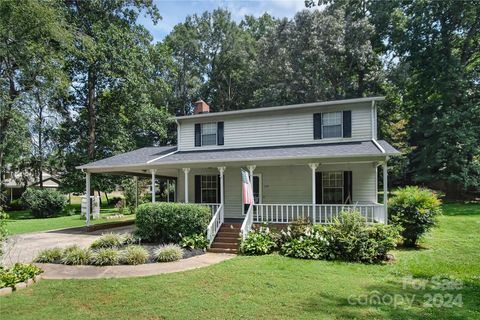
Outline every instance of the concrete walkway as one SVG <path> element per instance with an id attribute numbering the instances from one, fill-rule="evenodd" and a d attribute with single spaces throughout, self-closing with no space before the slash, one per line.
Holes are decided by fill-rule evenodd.
<path id="1" fill-rule="evenodd" d="M 38 254 L 42 250 L 55 247 L 59 247 L 63 248 L 75 244 L 83 247 L 87 247 L 97 238 L 102 234 L 111 232 L 120 233 L 130 232 L 134 230 L 134 225 L 90 232 L 85 232 L 83 228 L 74 228 L 48 231 L 22 234 L 9 236 L 5 244 L 4 255 L 2 261 L 3 265 L 9 266 L 17 262 L 23 262 L 27 263 L 32 261 Z"/>
<path id="2" fill-rule="evenodd" d="M 44 270 L 41 278 L 48 279 L 87 279 L 110 278 L 117 278 L 136 277 L 156 275 L 166 273 L 179 272 L 204 267 L 224 261 L 232 258 L 236 255 L 231 254 L 227 254 L 205 253 L 205 254 L 189 258 L 174 262 L 164 263 L 152 263 L 134 266 L 125 265 L 100 267 L 92 266 L 70 266 L 58 264 L 35 264 Z"/>

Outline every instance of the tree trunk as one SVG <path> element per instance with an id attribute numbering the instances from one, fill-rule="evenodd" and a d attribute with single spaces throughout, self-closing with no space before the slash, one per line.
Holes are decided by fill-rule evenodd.
<path id="1" fill-rule="evenodd" d="M 86 104 L 87 102 L 88 120 L 88 144 L 87 151 L 89 160 L 94 160 L 95 141 L 96 119 L 95 93 L 96 79 L 96 73 L 94 69 L 94 66 L 90 66 L 88 73 L 87 99 Z"/>
<path id="2" fill-rule="evenodd" d="M 105 192 L 106 201 L 107 207 L 109 205 L 109 201 L 107 192 Z"/>
<path id="3" fill-rule="evenodd" d="M 101 191 L 100 190 L 96 191 L 98 192 L 99 199 L 99 203 L 101 207 L 102 202 L 101 197 Z"/>
<path id="4" fill-rule="evenodd" d="M 38 129 L 38 145 L 39 151 L 38 149 L 39 164 L 38 162 L 39 168 L 39 184 L 40 188 L 43 188 L 43 147 L 42 142 L 43 136 L 42 138 L 43 124 L 43 107 L 41 104 L 40 98 L 37 94 L 37 103 L 39 103 L 39 108 Z"/>

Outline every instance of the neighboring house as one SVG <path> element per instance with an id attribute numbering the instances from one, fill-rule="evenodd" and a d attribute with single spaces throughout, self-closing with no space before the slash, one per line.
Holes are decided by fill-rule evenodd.
<path id="1" fill-rule="evenodd" d="M 194 115 L 176 117 L 178 146 L 171 146 L 144 148 L 77 167 L 87 172 L 87 190 L 90 190 L 90 174 L 105 173 L 120 173 L 140 176 L 150 174 L 154 182 L 156 177 L 176 181 L 175 199 L 180 202 L 202 203 L 211 205 L 214 215 L 208 231 L 209 241 L 213 240 L 224 221 L 242 223 L 241 232 L 245 234 L 254 222 L 287 223 L 304 216 L 314 223 L 329 223 L 343 209 L 357 208 L 371 222 L 386 222 L 387 178 L 387 161 L 390 156 L 399 155 L 398 151 L 385 141 L 377 140 L 377 101 L 383 101 L 383 97 L 363 98 L 211 113 L 207 104 L 202 101 L 197 102 Z M 253 181 L 255 204 L 251 206 L 243 206 L 241 170 L 246 170 Z M 377 203 L 379 166 L 383 166 L 384 204 Z M 155 191 L 151 199 L 155 202 Z"/>
<path id="2" fill-rule="evenodd" d="M 3 188 L 6 189 L 6 193 L 10 202 L 20 197 L 27 187 L 35 187 L 40 185 L 40 181 L 30 173 L 12 172 L 7 172 L 5 175 L 5 179 L 3 182 Z M 44 171 L 42 174 L 43 188 L 51 188 L 55 189 L 59 188 L 60 182 L 56 177 Z"/>

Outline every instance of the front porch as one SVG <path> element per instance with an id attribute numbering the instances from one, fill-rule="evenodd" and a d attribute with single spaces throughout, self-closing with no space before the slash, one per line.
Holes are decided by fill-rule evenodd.
<path id="1" fill-rule="evenodd" d="M 343 211 L 357 210 L 371 223 L 387 223 L 387 167 L 385 157 L 383 161 L 342 159 L 320 163 L 307 161 L 261 161 L 254 163 L 210 163 L 206 165 L 190 163 L 188 167 L 184 164 L 129 169 L 129 175 L 149 176 L 151 180 L 151 201 L 156 202 L 159 198 L 159 188 L 173 187 L 163 199 L 170 202 L 197 203 L 211 207 L 212 219 L 207 229 L 207 237 L 211 245 L 226 221 L 244 236 L 251 230 L 252 225 L 261 223 L 286 224 L 299 219 L 306 219 L 315 224 L 329 224 Z M 247 171 L 253 184 L 255 204 L 249 206 L 243 205 L 241 170 Z M 378 203 L 378 166 L 383 168 L 383 176 L 384 204 Z M 87 170 L 87 195 L 90 191 L 90 174 L 112 173 L 112 170 L 103 168 L 99 170 Z"/>

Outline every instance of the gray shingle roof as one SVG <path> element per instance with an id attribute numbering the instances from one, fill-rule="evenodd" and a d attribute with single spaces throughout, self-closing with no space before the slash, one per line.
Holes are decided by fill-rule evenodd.
<path id="1" fill-rule="evenodd" d="M 159 157 L 163 156 L 176 150 L 178 148 L 175 146 L 165 146 L 161 147 L 146 147 L 120 154 L 107 158 L 93 162 L 77 167 L 79 169 L 98 167 L 117 166 L 125 165 L 126 166 L 138 164 L 144 164 Z"/>
<path id="2" fill-rule="evenodd" d="M 209 162 L 214 161 L 223 162 L 249 160 L 268 160 L 300 158 L 315 158 L 367 156 L 397 155 L 401 153 L 384 141 L 377 141 L 384 149 L 386 153 L 382 153 L 380 149 L 371 141 L 305 145 L 284 146 L 274 147 L 262 147 L 235 149 L 192 151 L 175 152 L 177 147 L 160 147 L 144 148 L 129 152 L 81 166 L 80 169 L 114 166 L 149 165 L 176 164 L 198 162 Z"/>

